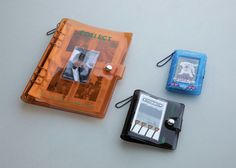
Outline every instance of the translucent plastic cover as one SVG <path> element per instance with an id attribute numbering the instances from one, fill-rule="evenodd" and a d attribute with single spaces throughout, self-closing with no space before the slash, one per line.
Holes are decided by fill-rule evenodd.
<path id="1" fill-rule="evenodd" d="M 194 95 L 200 95 L 202 90 L 204 75 L 205 77 L 205 72 L 207 57 L 205 54 L 191 51 L 183 50 L 176 50 L 173 54 L 168 79 L 166 86 L 166 89 L 170 91 L 180 93 Z"/>
<path id="2" fill-rule="evenodd" d="M 185 105 L 181 103 L 175 102 L 158 97 L 155 96 L 142 90 L 135 90 L 133 95 L 131 99 L 131 102 L 124 125 L 122 132 L 120 137 L 124 140 L 158 147 L 174 150 L 177 146 L 178 138 L 182 128 L 183 116 Z"/>
<path id="3" fill-rule="evenodd" d="M 131 40 L 132 34 L 112 31 L 94 27 L 69 19 L 62 19 L 48 46 L 24 91 L 21 97 L 26 102 L 50 107 L 62 109 L 69 111 L 81 113 L 97 117 L 104 117 L 107 108 L 117 81 L 122 78 L 124 70 L 123 62 Z M 110 69 L 105 68 L 109 66 Z"/>

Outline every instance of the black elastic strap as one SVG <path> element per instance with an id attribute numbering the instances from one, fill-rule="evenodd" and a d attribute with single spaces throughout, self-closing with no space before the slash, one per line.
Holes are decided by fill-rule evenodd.
<path id="1" fill-rule="evenodd" d="M 46 33 L 47 37 L 48 36 L 55 33 L 56 32 L 56 28 L 55 28 L 51 30 Z"/>
<path id="2" fill-rule="evenodd" d="M 129 103 L 132 99 L 133 96 L 131 96 L 115 104 L 116 109 L 117 108 L 120 108 L 124 106 Z"/>
<path id="3" fill-rule="evenodd" d="M 48 36 L 55 33 L 57 28 L 58 26 L 59 28 L 60 23 L 58 23 L 56 27 L 56 28 L 53 29 L 48 31 L 46 34 Z"/>
<path id="4" fill-rule="evenodd" d="M 163 59 L 156 64 L 157 67 L 161 67 L 168 63 L 172 58 L 174 53 L 176 52 L 173 52 L 173 53 Z M 162 64 L 162 62 L 163 62 L 163 63 Z"/>

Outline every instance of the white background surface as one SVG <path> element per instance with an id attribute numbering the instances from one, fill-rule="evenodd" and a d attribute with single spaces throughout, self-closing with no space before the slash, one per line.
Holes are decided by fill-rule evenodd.
<path id="1" fill-rule="evenodd" d="M 12 0 L 0 0 L 0 72 L 1 78 L 0 87 L 1 91 L 0 102 L 0 168 L 102 168 L 106 167 L 119 168 L 161 167 L 168 168 L 178 167 L 189 168 L 209 167 L 220 168 L 236 168 L 235 149 L 236 137 L 235 124 L 236 112 L 235 108 L 236 82 L 235 68 L 236 56 L 236 0 L 129 0 L 101 0 L 97 1 L 87 0 L 64 0 L 46 1 L 26 0 L 22 1 Z M 91 25 L 121 31 L 130 31 L 134 33 L 133 40 L 125 62 L 127 66 L 124 79 L 119 82 L 116 88 L 105 118 L 99 119 L 23 103 L 19 98 L 26 84 L 45 49 L 51 37 L 45 36 L 45 32 L 55 27 L 58 21 L 64 17 L 72 18 Z M 116 102 L 131 95 L 136 88 L 140 88 L 157 96 L 184 103 L 186 106 L 183 127 L 176 152 L 169 151 L 143 145 L 124 142 L 119 138 L 127 112 L 128 106 L 118 110 L 113 107 Z M 157 61 L 171 53 L 174 49 L 183 49 L 204 52 L 208 55 L 207 69 L 202 94 L 198 97 L 193 97 L 170 93 L 164 89 L 169 69 L 169 64 L 159 69 L 154 66 Z"/>

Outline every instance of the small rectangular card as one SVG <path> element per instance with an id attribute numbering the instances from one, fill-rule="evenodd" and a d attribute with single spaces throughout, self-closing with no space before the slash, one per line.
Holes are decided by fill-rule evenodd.
<path id="1" fill-rule="evenodd" d="M 150 138 L 154 139 L 158 141 L 159 139 L 161 129 L 167 105 L 167 102 L 162 100 L 158 100 L 149 96 L 150 95 L 141 94 L 139 99 L 141 100 L 137 103 L 137 109 L 136 107 L 134 118 L 133 118 L 131 127 L 130 131 L 131 131 L 140 135 L 146 136 Z"/>
<path id="2" fill-rule="evenodd" d="M 201 53 L 183 50 L 176 50 L 172 55 L 172 61 L 171 65 L 168 79 L 166 87 L 167 90 L 175 92 L 187 94 L 198 95 L 201 93 L 203 81 L 205 73 L 205 69 L 206 63 L 207 58 L 205 54 Z"/>
<path id="3" fill-rule="evenodd" d="M 77 47 L 75 47 L 73 51 L 66 67 L 63 73 L 62 77 L 69 80 L 76 81 L 81 83 L 85 83 L 88 81 L 90 73 L 93 69 L 94 65 L 95 65 L 97 60 L 100 53 L 99 51 L 92 50 L 88 50 Z"/>
<path id="4" fill-rule="evenodd" d="M 121 138 L 128 141 L 136 142 L 173 150 L 176 149 L 179 133 L 181 131 L 183 114 L 185 105 L 183 104 L 159 98 L 141 90 L 135 90 L 127 116 L 121 135 Z"/>

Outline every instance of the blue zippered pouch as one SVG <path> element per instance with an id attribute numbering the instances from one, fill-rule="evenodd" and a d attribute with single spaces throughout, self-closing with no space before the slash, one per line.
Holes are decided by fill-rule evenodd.
<path id="1" fill-rule="evenodd" d="M 200 95 L 201 93 L 204 78 L 205 74 L 205 70 L 207 58 L 206 54 L 202 53 L 184 50 L 176 50 L 170 55 L 156 64 L 158 65 L 156 66 L 160 67 L 164 65 L 169 61 L 172 59 L 168 79 L 166 86 L 166 88 L 168 91 L 186 94 L 195 95 Z M 166 62 L 161 65 L 159 64 L 161 63 L 166 60 Z"/>

